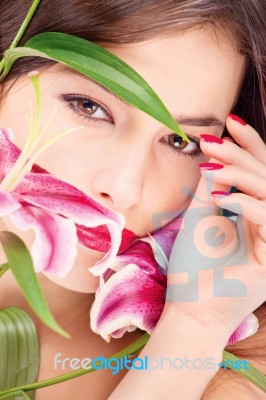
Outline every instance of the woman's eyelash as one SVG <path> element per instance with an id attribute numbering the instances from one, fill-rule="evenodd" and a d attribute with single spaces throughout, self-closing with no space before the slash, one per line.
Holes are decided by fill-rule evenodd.
<path id="1" fill-rule="evenodd" d="M 79 118 L 86 121 L 97 123 L 102 123 L 104 122 L 113 123 L 113 119 L 110 113 L 104 107 L 87 96 L 79 94 L 61 94 L 58 99 L 65 102 L 67 107 Z"/>
<path id="2" fill-rule="evenodd" d="M 104 122 L 113 123 L 113 119 L 110 112 L 104 107 L 89 97 L 85 95 L 79 94 L 62 94 L 57 98 L 61 101 L 65 102 L 67 107 L 79 118 L 87 122 L 91 122 L 99 124 Z M 161 142 L 167 146 L 170 151 L 175 153 L 182 157 L 187 158 L 193 158 L 202 154 L 199 143 L 201 142 L 198 138 L 191 135 L 187 135 L 190 140 L 190 143 L 185 142 L 181 137 L 174 133 L 162 137 Z M 193 149 L 189 150 L 190 146 Z"/>
<path id="3" fill-rule="evenodd" d="M 162 144 L 166 145 L 168 149 L 172 152 L 176 153 L 179 156 L 186 158 L 194 158 L 199 156 L 203 154 L 200 148 L 200 139 L 192 135 L 187 135 L 188 139 L 189 137 L 190 142 L 188 143 L 178 135 L 174 133 L 173 133 L 163 137 L 161 140 Z M 186 149 L 190 147 L 192 147 L 192 148 L 189 152 L 188 149 Z M 180 147 L 175 146 L 176 142 L 179 146 Z M 165 138 L 169 138 L 166 141 Z M 171 142 L 173 143 L 169 143 L 169 141 Z M 170 145 L 173 144 L 175 145 Z"/>

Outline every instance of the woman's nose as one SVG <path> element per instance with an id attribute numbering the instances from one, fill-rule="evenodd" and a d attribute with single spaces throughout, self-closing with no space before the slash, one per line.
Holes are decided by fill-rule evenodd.
<path id="1" fill-rule="evenodd" d="M 91 191 L 94 199 L 108 208 L 122 212 L 136 205 L 141 201 L 143 190 L 145 171 L 148 161 L 148 154 L 143 147 L 136 146 L 136 147 L 128 145 L 126 146 L 115 146 L 107 151 L 97 164 L 94 175 L 91 182 Z"/>

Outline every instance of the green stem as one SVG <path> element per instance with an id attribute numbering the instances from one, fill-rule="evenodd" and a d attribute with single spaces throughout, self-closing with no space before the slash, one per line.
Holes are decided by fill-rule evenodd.
<path id="1" fill-rule="evenodd" d="M 24 400 L 30 400 L 30 398 L 27 394 L 20 390 L 14 392 L 10 392 L 6 394 L 1 396 L 1 400 L 4 399 L 5 399 L 16 396 L 23 397 Z"/>
<path id="2" fill-rule="evenodd" d="M 3 58 L 0 62 L 0 77 L 4 69 L 5 65 L 5 59 Z"/>
<path id="3" fill-rule="evenodd" d="M 33 390 L 60 383 L 69 380 L 89 373 L 97 370 L 92 367 L 89 369 L 81 369 L 65 374 L 59 376 L 51 379 L 45 380 L 38 382 L 17 387 L 0 391 L 0 399 L 5 398 L 1 396 L 18 391 L 24 391 Z M 118 359 L 122 358 L 125 356 L 136 353 L 139 350 L 144 347 L 148 340 L 150 336 L 146 333 L 144 335 L 134 342 L 119 352 L 114 354 L 107 359 L 114 357 Z M 96 367 L 100 362 L 95 363 Z"/>
<path id="4" fill-rule="evenodd" d="M 33 0 L 33 2 L 22 24 L 14 39 L 11 44 L 9 48 L 13 48 L 17 47 L 17 46 L 26 30 L 33 16 L 36 11 L 39 4 L 41 0 Z"/>
<path id="5" fill-rule="evenodd" d="M 4 276 L 4 274 L 10 267 L 8 263 L 4 263 L 4 265 L 3 263 L 1 267 L 0 265 L 0 278 L 3 274 Z"/>
<path id="6" fill-rule="evenodd" d="M 41 94 L 38 73 L 32 72 L 30 76 L 34 89 L 35 97 L 35 112 L 32 118 L 28 135 L 26 143 L 21 153 L 12 167 L 8 174 L 5 176 L 0 185 L 0 188 L 7 191 L 13 191 L 16 186 L 22 179 L 24 175 L 28 172 L 30 172 L 32 164 L 30 162 L 30 156 L 33 151 L 37 145 L 40 138 L 41 138 L 41 133 L 38 138 L 38 134 L 40 126 L 41 114 Z M 24 170 L 26 171 L 24 174 Z"/>
<path id="7" fill-rule="evenodd" d="M 33 0 L 33 2 L 21 26 L 14 39 L 11 44 L 9 48 L 10 49 L 17 47 L 17 46 L 26 30 L 41 0 Z M 5 61 L 3 58 L 0 63 L 0 76 L 5 66 Z"/>
<path id="8" fill-rule="evenodd" d="M 30 77 L 33 84 L 35 96 L 35 112 L 33 118 L 32 138 L 33 142 L 35 142 L 37 136 L 39 131 L 41 116 L 41 93 L 39 80 L 38 76 L 38 72 L 37 71 L 37 75 L 31 74 Z"/>
<path id="9" fill-rule="evenodd" d="M 5 176 L 0 185 L 0 189 L 1 188 L 8 191 L 13 191 L 19 182 L 27 172 L 30 172 L 32 164 L 30 162 L 30 155 L 34 150 L 38 143 L 38 134 L 40 126 L 41 114 L 41 94 L 38 73 L 33 72 L 29 75 L 34 88 L 35 98 L 35 112 L 32 118 L 28 135 L 26 143 L 20 155 L 7 175 Z M 24 169 L 26 171 L 24 174 Z"/>
<path id="10" fill-rule="evenodd" d="M 239 374 L 251 382 L 256 386 L 260 388 L 262 391 L 266 393 L 266 375 L 265 375 L 259 370 L 253 366 L 249 363 L 248 365 L 249 369 L 244 369 L 242 368 L 238 370 L 230 367 L 230 363 L 226 364 L 228 368 L 232 369 Z M 223 364 L 227 361 L 232 361 L 233 364 L 240 359 L 231 353 L 224 351 L 223 354 Z"/>
<path id="11" fill-rule="evenodd" d="M 5 395 L 10 394 L 14 395 L 19 391 L 25 391 L 34 390 L 48 386 L 54 385 L 87 374 L 96 370 L 98 370 L 92 367 L 89 369 L 81 369 L 65 374 L 59 376 L 51 379 L 45 380 L 38 382 L 0 391 L 0 399 L 8 398 Z M 258 387 L 263 391 L 266 392 L 266 378 L 264 374 L 249 363 L 249 370 L 244 369 L 234 370 L 238 373 Z M 106 359 L 115 358 L 120 359 L 124 357 L 133 354 L 139 354 L 140 351 L 145 345 L 147 343 L 150 336 L 146 332 L 143 336 L 119 352 L 114 354 Z M 235 361 L 239 360 L 236 356 L 224 350 L 223 355 L 223 363 L 230 360 L 234 363 Z M 94 366 L 98 366 L 101 362 L 97 362 Z M 227 365 L 229 369 L 231 365 Z"/>

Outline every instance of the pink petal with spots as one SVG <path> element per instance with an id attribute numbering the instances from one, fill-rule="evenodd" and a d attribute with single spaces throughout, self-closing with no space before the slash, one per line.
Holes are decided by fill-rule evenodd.
<path id="1" fill-rule="evenodd" d="M 227 345 L 231 345 L 237 342 L 255 334 L 257 332 L 259 325 L 257 317 L 252 313 L 251 314 L 247 316 L 244 320 L 233 333 L 230 337 L 227 343 Z"/>
<path id="2" fill-rule="evenodd" d="M 65 218 L 35 207 L 27 206 L 15 211 L 10 217 L 15 226 L 22 230 L 34 229 L 35 235 L 35 240 L 31 249 L 31 253 L 36 272 L 46 271 L 58 276 L 59 277 L 64 277 L 70 271 L 77 253 L 77 237 L 75 224 L 71 221 Z"/>
<path id="3" fill-rule="evenodd" d="M 91 269 L 92 273 L 97 276 L 103 273 L 114 259 L 119 249 L 121 238 L 121 232 L 125 223 L 124 217 L 120 214 L 111 211 L 102 206 L 88 196 L 71 185 L 58 179 L 51 175 L 43 173 L 32 173 L 27 175 L 21 183 L 17 187 L 15 191 L 21 202 L 24 202 L 65 217 L 78 224 L 88 227 L 96 227 L 102 225 L 106 225 L 110 234 L 112 245 L 109 251 L 105 257 Z"/>
<path id="4" fill-rule="evenodd" d="M 91 308 L 91 327 L 94 332 L 101 335 L 108 343 L 113 333 L 115 337 L 120 337 L 127 331 L 132 331 L 134 326 L 151 333 L 158 321 L 163 310 L 166 281 L 166 276 L 164 286 L 158 283 L 136 265 L 130 263 L 120 271 L 112 275 L 99 292 Z"/>
<path id="5" fill-rule="evenodd" d="M 10 129 L 1 129 L 0 127 L 0 182 L 2 181 L 16 161 L 19 156 L 21 152 L 11 141 L 13 137 L 13 131 Z"/>
<path id="6" fill-rule="evenodd" d="M 165 281 L 165 272 L 157 263 L 154 257 L 153 250 L 151 246 L 148 242 L 142 240 L 138 240 L 123 254 L 117 256 L 115 261 L 115 265 L 111 266 L 103 275 L 104 281 L 106 282 L 112 274 L 114 269 L 115 271 L 119 270 L 123 268 L 129 264 L 135 264 L 152 279 L 159 283 L 160 285 L 164 285 Z"/>
<path id="7" fill-rule="evenodd" d="M 20 208 L 21 207 L 20 203 L 16 200 L 12 194 L 4 191 L 0 190 L 0 217 L 3 217 L 7 215 Z"/>
<path id="8" fill-rule="evenodd" d="M 136 326 L 132 325 L 130 325 L 130 326 L 119 329 L 113 332 L 111 336 L 114 338 L 120 338 L 127 332 L 131 332 L 136 330 L 137 328 Z"/>

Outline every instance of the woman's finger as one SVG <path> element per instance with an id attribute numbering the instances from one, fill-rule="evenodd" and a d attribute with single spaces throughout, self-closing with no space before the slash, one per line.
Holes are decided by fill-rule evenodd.
<path id="1" fill-rule="evenodd" d="M 211 170 L 208 179 L 206 179 L 205 176 L 202 176 L 199 182 L 197 189 L 190 205 L 188 209 L 196 209 L 194 210 L 200 209 L 201 215 L 216 215 L 219 213 L 219 209 L 214 202 L 210 192 L 214 191 L 230 191 L 230 186 L 226 184 L 217 182 L 211 179 Z M 208 163 L 200 164 L 202 170 L 204 167 L 204 165 L 208 167 L 209 165 L 213 166 L 214 165 L 218 165 L 217 159 L 211 158 Z"/>
<path id="2" fill-rule="evenodd" d="M 212 196 L 215 203 L 220 207 L 233 212 L 242 216 L 249 221 L 254 223 L 258 225 L 266 225 L 266 202 L 256 199 L 246 194 L 242 193 L 234 193 L 226 195 L 221 194 L 213 192 Z"/>
<path id="3" fill-rule="evenodd" d="M 202 173 L 206 179 L 211 181 L 216 184 L 223 184 L 229 186 L 233 186 L 249 195 L 253 196 L 258 199 L 266 199 L 266 182 L 265 178 L 251 172 L 246 168 L 245 169 L 234 166 L 224 166 L 220 163 L 220 168 L 211 171 L 206 169 L 202 168 Z"/>
<path id="4" fill-rule="evenodd" d="M 251 154 L 245 150 L 241 148 L 235 144 L 227 140 L 221 140 L 218 142 L 212 142 L 209 135 L 201 135 L 202 140 L 200 141 L 200 145 L 201 149 L 206 155 L 210 157 L 214 157 L 220 163 L 230 165 L 235 165 L 239 167 L 244 169 L 248 169 L 256 174 L 259 174 L 265 178 L 266 178 L 266 164 L 258 160 Z M 264 148 L 266 146 L 263 144 Z M 266 162 L 266 159 L 263 161 Z"/>
<path id="5" fill-rule="evenodd" d="M 239 123 L 239 118 L 233 115 L 229 115 L 226 121 L 226 125 L 229 133 L 239 145 L 243 149 L 255 157 L 255 158 L 263 163 L 266 163 L 266 148 L 265 144 L 260 136 L 256 130 L 249 125 L 245 124 L 241 119 Z"/>

